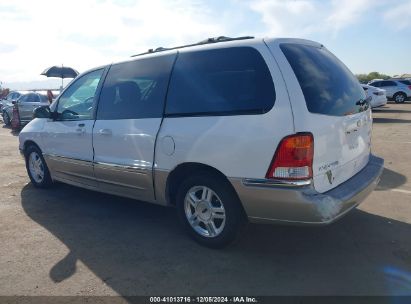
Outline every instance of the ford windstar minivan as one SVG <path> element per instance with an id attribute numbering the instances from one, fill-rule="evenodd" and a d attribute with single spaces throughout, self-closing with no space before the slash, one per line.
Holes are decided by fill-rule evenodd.
<path id="1" fill-rule="evenodd" d="M 35 187 L 48 187 L 55 181 L 166 206 L 175 206 L 185 227 L 194 239 L 209 247 L 221 247 L 233 241 L 245 222 L 278 223 L 316 225 L 332 223 L 362 202 L 378 183 L 383 167 L 383 160 L 371 154 L 372 119 L 370 106 L 358 81 L 342 62 L 319 43 L 297 39 L 258 39 L 251 37 L 230 38 L 220 37 L 206 40 L 196 44 L 168 49 L 160 48 L 133 57 L 126 61 L 92 69 L 77 77 L 50 107 L 38 107 L 34 113 L 35 118 L 20 132 L 20 149 L 25 158 L 28 175 Z"/>

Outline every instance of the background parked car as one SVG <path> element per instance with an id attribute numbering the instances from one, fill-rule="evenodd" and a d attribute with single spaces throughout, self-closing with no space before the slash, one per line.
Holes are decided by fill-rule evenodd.
<path id="1" fill-rule="evenodd" d="M 0 100 L 0 109 L 1 111 L 3 107 L 7 106 L 11 106 L 13 101 L 16 101 L 22 94 L 22 93 L 15 91 L 11 91 L 6 97 L 5 99 Z"/>
<path id="2" fill-rule="evenodd" d="M 45 95 L 33 92 L 26 94 L 22 95 L 14 104 L 9 104 L 2 109 L 3 121 L 6 125 L 10 125 L 13 117 L 13 107 L 16 106 L 18 110 L 20 118 L 20 123 L 25 124 L 32 120 L 33 116 L 33 110 L 40 106 L 48 106 L 49 102 L 47 96 Z"/>
<path id="3" fill-rule="evenodd" d="M 406 99 L 411 97 L 411 84 L 408 85 L 403 82 L 406 80 L 399 80 L 389 79 L 391 80 L 376 81 L 372 81 L 367 84 L 369 85 L 383 89 L 387 91 L 386 92 L 387 97 L 391 99 L 391 98 L 397 103 L 403 103 Z"/>
<path id="4" fill-rule="evenodd" d="M 361 85 L 366 93 L 367 97 L 371 96 L 371 99 L 370 104 L 372 108 L 383 106 L 387 103 L 387 99 L 386 92 L 387 91 L 368 85 L 363 84 Z"/>

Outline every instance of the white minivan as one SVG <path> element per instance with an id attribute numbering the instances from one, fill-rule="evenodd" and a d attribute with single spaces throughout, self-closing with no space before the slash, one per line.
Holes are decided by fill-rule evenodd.
<path id="1" fill-rule="evenodd" d="M 232 242 L 245 222 L 282 223 L 316 225 L 331 223 L 358 205 L 376 187 L 383 168 L 383 160 L 371 154 L 372 116 L 364 92 L 357 80 L 344 64 L 319 43 L 298 39 L 258 39 L 250 37 L 231 38 L 219 37 L 191 45 L 168 49 L 160 48 L 133 57 L 126 61 L 93 69 L 77 77 L 50 106 L 35 109 L 35 118 L 20 133 L 20 149 L 25 158 L 28 174 L 35 187 L 46 187 L 57 181 L 85 188 L 167 206 L 175 206 L 184 225 L 193 238 L 205 246 L 220 247 Z"/>

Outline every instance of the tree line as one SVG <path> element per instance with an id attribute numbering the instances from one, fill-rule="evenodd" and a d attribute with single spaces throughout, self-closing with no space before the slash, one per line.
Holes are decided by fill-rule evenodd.
<path id="1" fill-rule="evenodd" d="M 377 72 L 371 72 L 367 74 L 357 74 L 355 75 L 361 83 L 367 83 L 372 80 L 375 79 L 387 79 L 391 78 L 391 76 Z"/>

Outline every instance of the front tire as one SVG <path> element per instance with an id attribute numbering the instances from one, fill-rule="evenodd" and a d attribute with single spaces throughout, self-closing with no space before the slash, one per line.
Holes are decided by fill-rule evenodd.
<path id="1" fill-rule="evenodd" d="M 42 188 L 46 188 L 52 185 L 52 180 L 46 163 L 42 155 L 41 151 L 38 147 L 34 145 L 30 145 L 25 152 L 25 156 L 26 166 L 27 172 L 32 183 L 35 187 Z"/>
<path id="2" fill-rule="evenodd" d="M 407 97 L 404 93 L 400 92 L 395 94 L 394 94 L 393 98 L 396 104 L 397 103 L 404 103 Z"/>
<path id="3" fill-rule="evenodd" d="M 237 238 L 242 227 L 246 222 L 244 213 L 239 200 L 232 186 L 224 179 L 214 174 L 204 172 L 188 178 L 183 181 L 179 188 L 177 195 L 177 210 L 181 221 L 186 230 L 194 240 L 203 245 L 212 248 L 219 248 L 227 246 Z"/>
<path id="4" fill-rule="evenodd" d="M 6 126 L 10 126 L 11 125 L 11 121 L 10 117 L 7 112 L 4 111 L 3 114 L 3 121 Z"/>

